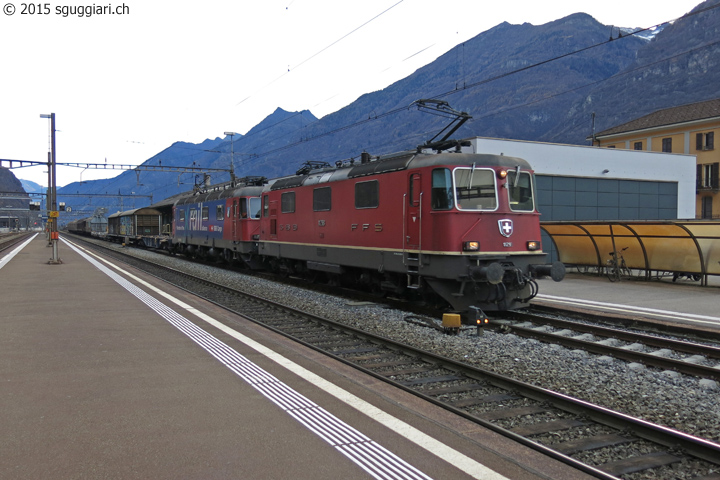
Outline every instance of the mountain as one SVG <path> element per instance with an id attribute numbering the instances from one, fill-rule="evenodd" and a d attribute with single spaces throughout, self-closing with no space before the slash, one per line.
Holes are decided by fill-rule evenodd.
<path id="1" fill-rule="evenodd" d="M 542 25 L 503 23 L 457 46 L 416 72 L 384 89 L 364 95 L 342 109 L 318 120 L 310 111 L 288 112 L 279 108 L 243 136 L 210 140 L 197 144 L 178 142 L 148 160 L 144 165 L 192 165 L 229 170 L 232 162 L 237 176 L 262 175 L 270 178 L 294 172 L 306 160 L 333 162 L 359 156 L 363 150 L 375 155 L 412 148 L 434 137 L 450 120 L 421 112 L 411 104 L 422 97 L 446 100 L 455 109 L 467 112 L 474 117 L 455 133 L 454 138 L 480 136 L 587 145 L 586 139 L 592 132 L 592 117 L 598 131 L 662 108 L 720 97 L 720 7 L 720 0 L 709 0 L 696 7 L 690 14 L 644 37 L 628 34 L 629 30 L 601 24 L 587 14 L 579 13 Z M 136 195 L 149 195 L 154 202 L 190 188 L 203 179 L 187 173 L 126 172 L 113 179 L 69 185 L 59 190 L 61 202 L 63 193 L 129 194 L 135 192 L 136 197 L 110 199 L 98 197 L 87 200 L 94 206 L 102 202 L 116 209 L 142 205 L 151 200 Z M 213 183 L 229 179 L 228 173 L 213 173 Z"/>
<path id="2" fill-rule="evenodd" d="M 47 187 L 38 184 L 34 182 L 28 180 L 24 180 L 20 179 L 21 185 L 25 192 L 30 193 L 46 193 Z"/>
<path id="3" fill-rule="evenodd" d="M 596 131 L 600 131 L 662 109 L 716 98 L 720 96 L 720 0 L 708 0 L 691 11 L 689 15 L 669 25 L 650 42 L 638 50 L 636 59 L 621 72 L 601 83 L 573 103 L 565 122 L 557 125 L 541 140 L 580 143 L 589 135 L 589 119 L 594 111 L 596 118 Z"/>
<path id="4" fill-rule="evenodd" d="M 25 191 L 22 184 L 8 168 L 0 167 L 0 196 L 24 197 Z M 0 209 L 6 208 L 11 209 L 21 208 L 24 209 L 28 209 L 29 196 L 28 200 L 14 199 L 2 199 L 2 203 L 0 203 Z"/>

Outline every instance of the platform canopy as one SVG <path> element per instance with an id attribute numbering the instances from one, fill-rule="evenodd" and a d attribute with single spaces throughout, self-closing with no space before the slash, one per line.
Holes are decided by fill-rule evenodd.
<path id="1" fill-rule="evenodd" d="M 541 227 L 552 239 L 556 245 L 560 261 L 568 265 L 603 267 L 613 252 L 621 253 L 629 269 L 644 270 L 649 279 L 652 271 L 697 274 L 703 276 L 703 283 L 707 284 L 707 275 L 720 275 L 720 222 L 704 221 L 650 221 L 606 222 L 559 221 L 555 222 L 542 222 Z"/>

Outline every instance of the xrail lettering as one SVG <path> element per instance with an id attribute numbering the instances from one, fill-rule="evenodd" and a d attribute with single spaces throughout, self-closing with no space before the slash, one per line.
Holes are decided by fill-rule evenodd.
<path id="1" fill-rule="evenodd" d="M 193 231 L 198 230 L 199 221 L 198 210 L 194 209 L 190 209 L 189 212 L 190 213 L 189 220 L 188 224 L 189 230 Z"/>

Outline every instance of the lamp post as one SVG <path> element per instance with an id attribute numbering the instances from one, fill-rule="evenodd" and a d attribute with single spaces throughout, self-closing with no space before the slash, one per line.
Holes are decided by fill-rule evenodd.
<path id="1" fill-rule="evenodd" d="M 231 137 L 231 162 L 230 169 L 231 181 L 234 185 L 235 181 L 234 168 L 234 136 L 238 134 L 235 132 L 224 132 L 225 135 Z"/>
<path id="2" fill-rule="evenodd" d="M 50 151 L 48 155 L 48 223 L 50 239 L 50 244 L 52 247 L 53 256 L 48 263 L 53 264 L 59 264 L 63 262 L 59 259 L 58 246 L 59 235 L 57 219 L 59 215 L 57 208 L 56 187 L 56 156 L 55 127 L 55 113 L 48 114 L 41 114 L 40 117 L 50 119 L 51 140 Z"/>

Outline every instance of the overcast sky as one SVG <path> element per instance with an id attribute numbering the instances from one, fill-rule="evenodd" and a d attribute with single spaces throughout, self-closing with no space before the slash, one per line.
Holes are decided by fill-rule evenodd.
<path id="1" fill-rule="evenodd" d="M 586 12 L 605 24 L 626 27 L 648 27 L 684 15 L 701 0 L 603 0 L 542 1 L 534 0 L 368 0 L 353 2 L 338 0 L 221 0 L 195 1 L 134 0 L 82 3 L 78 0 L 54 0 L 49 3 L 22 4 L 15 0 L 4 0 L 0 22 L 0 159 L 47 160 L 49 124 L 40 114 L 56 113 L 57 162 L 113 163 L 138 165 L 176 141 L 200 142 L 232 131 L 244 134 L 278 107 L 291 111 L 308 109 L 318 118 L 338 110 L 363 94 L 384 88 L 429 63 L 454 46 L 502 22 L 543 24 L 577 12 Z M 116 176 L 119 172 L 58 167 L 58 187 L 76 181 Z M 37 167 L 12 170 L 17 177 L 47 184 L 46 168 Z M 85 12 L 84 6 L 104 7 L 107 12 Z"/>

